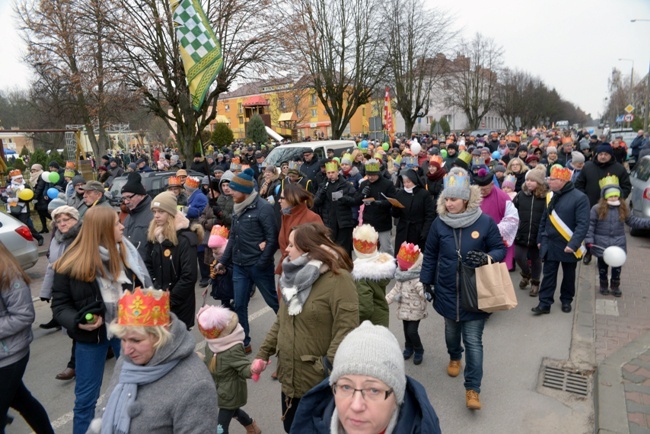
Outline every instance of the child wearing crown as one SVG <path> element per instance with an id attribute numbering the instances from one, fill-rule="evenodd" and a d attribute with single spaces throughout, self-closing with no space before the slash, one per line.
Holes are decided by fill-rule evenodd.
<path id="1" fill-rule="evenodd" d="M 584 242 L 591 251 L 592 244 L 604 249 L 611 246 L 616 246 L 626 250 L 626 243 L 625 224 L 636 229 L 650 229 L 650 221 L 642 219 L 632 215 L 625 201 L 621 200 L 622 190 L 619 185 L 618 176 L 612 175 L 599 180 L 599 185 L 601 189 L 601 198 L 598 203 L 591 208 L 589 228 Z M 621 297 L 620 283 L 621 267 L 611 267 L 611 281 L 608 281 L 608 264 L 604 262 L 602 249 L 593 249 L 593 255 L 598 258 L 598 263 L 600 286 L 600 294 Z"/>
<path id="2" fill-rule="evenodd" d="M 379 235 L 371 225 L 365 224 L 355 228 L 353 232 L 353 248 L 356 256 L 352 273 L 358 293 L 359 303 L 359 323 L 369 319 L 373 324 L 388 327 L 389 321 L 389 312 L 387 303 L 385 298 L 386 288 L 395 273 L 396 265 L 393 257 L 386 253 L 381 253 L 376 249 Z"/>
<path id="3" fill-rule="evenodd" d="M 404 359 L 407 360 L 414 355 L 414 365 L 422 364 L 424 349 L 418 331 L 420 321 L 427 317 L 427 305 L 423 285 L 420 281 L 420 275 L 422 260 L 422 255 L 418 246 L 414 244 L 404 242 L 400 247 L 397 257 L 398 268 L 395 274 L 395 284 L 391 291 L 385 296 L 388 304 L 398 302 L 397 316 L 403 323 L 405 339 L 405 348 L 403 352 Z"/>
<path id="4" fill-rule="evenodd" d="M 217 270 L 217 265 L 227 246 L 228 242 L 229 231 L 225 226 L 215 225 L 212 229 L 208 242 L 208 246 L 212 251 L 213 260 L 210 264 L 210 276 L 212 285 L 212 289 L 210 295 L 216 300 L 220 301 L 221 305 L 229 309 L 231 308 L 231 300 L 234 298 L 232 278 L 232 265 L 228 266 L 225 272 L 219 273 Z"/>
<path id="5" fill-rule="evenodd" d="M 238 320 L 237 314 L 222 306 L 203 306 L 197 314 L 197 322 L 199 330 L 206 340 L 205 353 L 205 361 L 217 387 L 219 411 L 218 418 L 220 433 L 228 434 L 230 422 L 234 418 L 245 428 L 247 433 L 258 434 L 262 432 L 252 418 L 242 408 L 247 404 L 247 387 L 246 380 L 251 377 L 256 378 L 266 367 L 266 362 L 259 359 L 251 363 L 246 357 L 243 343 L 245 335 L 244 331 Z"/>

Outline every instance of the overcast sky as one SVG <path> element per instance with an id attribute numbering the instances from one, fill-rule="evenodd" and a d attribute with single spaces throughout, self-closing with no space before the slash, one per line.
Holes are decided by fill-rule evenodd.
<path id="1" fill-rule="evenodd" d="M 619 58 L 633 59 L 636 79 L 640 80 L 648 71 L 650 60 L 650 21 L 631 23 L 631 19 L 650 19 L 650 0 L 488 0 L 425 0 L 429 5 L 448 10 L 455 16 L 455 25 L 464 37 L 471 38 L 477 31 L 492 38 L 504 48 L 504 59 L 507 66 L 524 70 L 539 77 L 550 87 L 555 87 L 562 96 L 596 117 L 602 112 L 607 91 L 607 81 L 613 67 L 620 68 L 628 77 L 632 66 L 632 61 L 618 61 Z M 25 48 L 14 27 L 13 0 L 0 0 L 0 90 L 28 86 L 30 71 L 21 61 Z"/>

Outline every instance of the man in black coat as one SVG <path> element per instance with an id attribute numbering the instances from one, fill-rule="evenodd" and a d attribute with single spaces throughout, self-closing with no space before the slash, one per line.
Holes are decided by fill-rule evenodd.
<path id="1" fill-rule="evenodd" d="M 128 175 L 127 181 L 121 190 L 121 197 L 124 204 L 129 211 L 129 214 L 124 221 L 124 234 L 135 247 L 142 258 L 145 259 L 148 251 L 147 244 L 147 237 L 149 224 L 153 219 L 153 213 L 150 206 L 152 199 L 147 193 L 142 183 L 140 173 L 133 172 Z"/>
<path id="2" fill-rule="evenodd" d="M 303 163 L 300 167 L 300 171 L 304 174 L 307 179 L 313 181 L 316 175 L 320 170 L 320 164 L 318 159 L 311 148 L 307 148 L 303 153 Z"/>

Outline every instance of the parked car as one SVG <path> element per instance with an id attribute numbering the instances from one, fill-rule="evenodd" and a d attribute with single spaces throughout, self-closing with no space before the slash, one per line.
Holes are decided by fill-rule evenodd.
<path id="1" fill-rule="evenodd" d="M 495 130 L 485 129 L 477 129 L 479 130 L 475 130 L 470 133 L 470 136 L 476 137 L 483 136 L 487 136 L 492 132 Z"/>
<path id="2" fill-rule="evenodd" d="M 634 216 L 645 219 L 650 219 L 650 156 L 645 156 L 636 164 L 630 175 L 632 187 L 630 198 L 630 205 Z M 642 234 L 644 230 L 631 229 L 630 233 L 634 236 Z"/>
<path id="3" fill-rule="evenodd" d="M 33 267 L 38 262 L 38 253 L 37 246 L 28 227 L 24 224 L 10 215 L 0 212 L 0 240 L 4 245 L 16 258 L 22 267 L 26 269 Z"/>
<path id="4" fill-rule="evenodd" d="M 265 160 L 266 163 L 278 166 L 285 162 L 294 161 L 301 158 L 305 149 L 312 149 L 317 159 L 321 160 L 327 158 L 327 149 L 333 149 L 335 156 L 339 157 L 346 152 L 350 152 L 356 148 L 356 143 L 351 140 L 325 140 L 323 141 L 300 142 L 282 145 L 275 147 L 269 154 Z"/>
<path id="5" fill-rule="evenodd" d="M 166 190 L 168 183 L 168 178 L 175 175 L 176 171 L 155 171 L 153 172 L 141 173 L 142 183 L 149 196 L 154 197 L 158 194 Z M 121 189 L 127 181 L 128 174 L 126 172 L 125 174 L 116 178 L 115 179 L 109 191 L 110 194 L 109 201 L 112 206 L 119 206 L 122 200 L 121 195 Z M 205 174 L 187 169 L 188 176 L 203 178 Z"/>

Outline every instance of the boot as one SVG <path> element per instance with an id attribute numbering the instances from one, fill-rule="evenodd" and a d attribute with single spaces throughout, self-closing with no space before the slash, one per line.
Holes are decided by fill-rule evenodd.
<path id="1" fill-rule="evenodd" d="M 522 278 L 519 284 L 519 288 L 523 290 L 524 289 L 529 285 L 531 276 L 530 274 L 527 274 L 522 271 L 521 274 Z"/>
<path id="2" fill-rule="evenodd" d="M 417 349 L 414 353 L 414 357 L 413 361 L 414 365 L 419 365 L 422 363 L 423 359 L 423 354 L 424 350 L 422 349 L 418 350 Z"/>
<path id="3" fill-rule="evenodd" d="M 405 348 L 403 352 L 404 361 L 405 360 L 407 360 L 411 358 L 414 353 L 414 349 L 412 348 Z"/>
<path id="4" fill-rule="evenodd" d="M 53 329 L 61 330 L 61 326 L 58 323 L 53 317 L 49 322 L 44 324 L 40 324 L 39 327 L 46 330 Z"/>
<path id="5" fill-rule="evenodd" d="M 589 265 L 591 263 L 592 257 L 592 253 L 588 251 L 584 256 L 583 258 L 583 262 L 585 265 Z"/>
<path id="6" fill-rule="evenodd" d="M 246 432 L 248 434 L 261 434 L 262 432 L 260 428 L 257 425 L 255 421 L 254 421 L 249 425 L 245 426 Z"/>
<path id="7" fill-rule="evenodd" d="M 473 410 L 479 410 L 481 409 L 481 405 L 479 397 L 479 393 L 475 391 L 470 389 L 471 390 L 466 390 L 466 405 L 468 409 Z"/>
<path id="8" fill-rule="evenodd" d="M 621 297 L 622 293 L 620 289 L 620 280 L 611 280 L 611 289 L 610 291 L 613 296 L 617 297 Z"/>
<path id="9" fill-rule="evenodd" d="M 450 377 L 456 377 L 459 375 L 461 366 L 461 360 L 450 360 L 448 365 L 447 372 Z"/>
<path id="10" fill-rule="evenodd" d="M 600 286 L 599 291 L 601 295 L 609 295 L 610 293 L 608 286 L 608 281 L 606 280 L 600 280 Z"/>
<path id="11" fill-rule="evenodd" d="M 532 279 L 531 282 L 531 288 L 529 292 L 529 295 L 532 297 L 537 297 L 539 293 L 540 281 L 538 280 Z"/>

